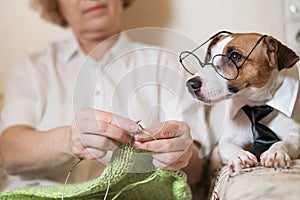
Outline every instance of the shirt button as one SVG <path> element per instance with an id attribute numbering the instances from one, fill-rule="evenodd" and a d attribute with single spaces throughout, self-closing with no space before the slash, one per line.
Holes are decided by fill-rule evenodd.
<path id="1" fill-rule="evenodd" d="M 100 90 L 96 90 L 95 95 L 98 96 L 101 94 Z"/>

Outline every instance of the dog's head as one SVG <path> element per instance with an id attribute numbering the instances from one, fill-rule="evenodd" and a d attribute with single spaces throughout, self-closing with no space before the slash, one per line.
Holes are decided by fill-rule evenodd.
<path id="1" fill-rule="evenodd" d="M 234 34 L 218 34 L 211 39 L 207 49 L 205 58 L 202 62 L 200 58 L 198 64 L 202 66 L 187 82 L 187 86 L 190 93 L 199 100 L 205 103 L 210 104 L 218 102 L 233 95 L 237 95 L 243 90 L 247 88 L 263 88 L 272 81 L 274 72 L 278 72 L 286 68 L 291 68 L 300 58 L 290 49 L 271 36 L 262 35 L 255 33 L 236 33 Z M 193 50 L 190 55 L 197 56 Z M 183 67 L 188 68 L 188 66 Z"/>

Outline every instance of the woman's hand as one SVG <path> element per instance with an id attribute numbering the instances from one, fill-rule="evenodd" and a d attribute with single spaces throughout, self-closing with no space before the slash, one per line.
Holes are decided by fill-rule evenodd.
<path id="1" fill-rule="evenodd" d="M 168 122 L 161 123 L 146 130 L 150 133 L 157 139 L 155 140 L 150 136 L 146 134 L 136 134 L 135 139 L 134 146 L 139 149 L 147 150 L 152 152 L 153 163 L 156 167 L 169 170 L 176 170 L 181 169 L 187 166 L 192 155 L 193 151 L 193 141 L 190 135 L 190 131 L 189 127 L 186 123 L 177 121 L 166 121 Z"/>
<path id="2" fill-rule="evenodd" d="M 81 109 L 77 114 L 72 124 L 71 129 L 71 136 L 70 141 L 69 148 L 72 154 L 78 157 L 85 159 L 97 159 L 101 158 L 105 156 L 108 150 L 114 150 L 116 147 L 115 142 L 118 141 L 124 143 L 130 142 L 130 137 L 126 132 L 137 132 L 138 126 L 136 122 L 130 120 L 108 112 L 92 109 Z"/>

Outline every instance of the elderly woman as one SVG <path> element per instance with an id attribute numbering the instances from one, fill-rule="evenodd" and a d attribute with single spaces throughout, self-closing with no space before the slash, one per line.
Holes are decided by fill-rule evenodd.
<path id="1" fill-rule="evenodd" d="M 70 27 L 74 35 L 69 39 L 53 43 L 43 51 L 26 57 L 13 67 L 7 77 L 5 87 L 5 103 L 2 113 L 2 130 L 0 142 L 1 154 L 5 167 L 12 176 L 7 189 L 32 185 L 50 185 L 63 183 L 69 170 L 80 157 L 85 160 L 75 169 L 69 182 L 73 183 L 82 182 L 94 178 L 100 174 L 110 156 L 110 152 L 116 149 L 116 142 L 126 143 L 131 141 L 130 133 L 136 133 L 133 144 L 136 148 L 151 151 L 154 165 L 159 168 L 174 170 L 182 169 L 187 173 L 189 184 L 199 182 L 202 173 L 203 159 L 201 159 L 199 135 L 205 133 L 198 133 L 196 128 L 191 128 L 192 121 L 199 122 L 197 118 L 202 111 L 189 97 L 184 88 L 185 77 L 179 69 L 176 61 L 157 49 L 141 48 L 144 44 L 132 42 L 121 30 L 122 9 L 131 5 L 131 0 L 41 0 L 36 0 L 31 3 L 41 14 L 43 18 L 63 27 Z M 147 132 L 155 136 L 155 141 L 148 135 L 140 133 L 138 119 L 146 127 Z M 152 115 L 148 117 L 151 110 Z"/>

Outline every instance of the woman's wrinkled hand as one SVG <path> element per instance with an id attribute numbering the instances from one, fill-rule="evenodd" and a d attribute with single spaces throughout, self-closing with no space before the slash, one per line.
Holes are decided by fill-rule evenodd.
<path id="1" fill-rule="evenodd" d="M 147 129 L 145 130 L 156 138 L 154 141 L 150 134 L 144 134 L 141 132 L 135 135 L 135 140 L 133 144 L 137 149 L 141 149 L 151 151 L 153 159 L 153 163 L 156 167 L 169 170 L 176 170 L 181 169 L 187 166 L 192 155 L 192 151 L 193 141 L 190 134 L 190 128 L 186 123 L 178 121 L 166 121 L 168 122 L 161 123 L 156 126 Z"/>
<path id="2" fill-rule="evenodd" d="M 107 151 L 116 149 L 116 141 L 124 143 L 130 142 L 130 136 L 126 133 L 131 132 L 137 132 L 138 128 L 138 124 L 133 121 L 108 112 L 92 109 L 81 109 L 77 114 L 70 128 L 71 135 L 70 138 L 69 148 L 72 154 L 80 158 L 87 159 L 100 159 L 106 155 Z"/>

